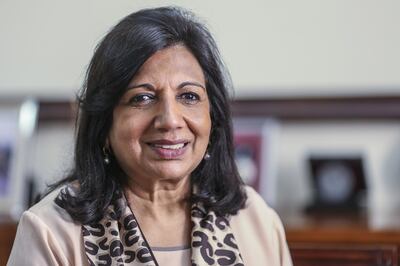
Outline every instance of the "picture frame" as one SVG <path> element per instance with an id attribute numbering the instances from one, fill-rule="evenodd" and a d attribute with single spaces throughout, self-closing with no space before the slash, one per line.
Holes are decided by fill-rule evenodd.
<path id="1" fill-rule="evenodd" d="M 308 156 L 307 162 L 309 170 L 312 189 L 312 202 L 307 206 L 306 211 L 327 212 L 349 212 L 360 211 L 366 205 L 367 185 L 364 155 L 360 152 L 349 152 L 343 151 L 334 153 L 313 153 Z"/>
<path id="2" fill-rule="evenodd" d="M 28 187 L 27 178 L 32 170 L 34 161 L 31 157 L 32 153 L 32 139 L 37 125 L 38 109 L 38 103 L 32 99 L 24 100 L 13 99 L 8 101 L 0 100 L 0 194 L 0 215 L 4 217 L 10 217 L 11 219 L 18 220 L 23 211 L 27 208 L 28 198 Z"/>
<path id="3" fill-rule="evenodd" d="M 238 170 L 245 184 L 254 188 L 270 206 L 276 206 L 277 200 L 276 194 L 277 176 L 277 167 L 279 139 L 279 124 L 277 120 L 271 118 L 259 117 L 234 117 L 233 120 L 235 159 Z"/>

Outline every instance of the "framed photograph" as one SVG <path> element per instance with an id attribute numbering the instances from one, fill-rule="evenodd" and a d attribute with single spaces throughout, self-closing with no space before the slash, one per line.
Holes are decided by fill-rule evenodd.
<path id="1" fill-rule="evenodd" d="M 331 155 L 327 154 L 311 155 L 308 159 L 308 164 L 311 176 L 311 180 L 313 195 L 313 201 L 308 208 L 309 211 L 351 211 L 351 212 L 359 210 L 365 205 L 367 189 L 363 157 L 361 154 L 354 154 L 345 153 L 341 154 Z"/>
<path id="2" fill-rule="evenodd" d="M 279 126 L 276 120 L 263 118 L 248 118 L 236 117 L 233 119 L 234 131 L 235 159 L 240 175 L 245 183 L 259 192 L 266 202 L 272 206 L 276 205 L 276 186 L 278 141 Z"/>
<path id="3" fill-rule="evenodd" d="M 0 215 L 9 216 L 14 219 L 18 219 L 23 210 L 25 210 L 27 202 L 27 187 L 26 178 L 31 168 L 32 158 L 28 158 L 31 154 L 31 141 L 36 127 L 38 106 L 36 102 L 32 100 L 22 101 L 15 100 L 6 102 L 0 101 L 0 193 Z"/>

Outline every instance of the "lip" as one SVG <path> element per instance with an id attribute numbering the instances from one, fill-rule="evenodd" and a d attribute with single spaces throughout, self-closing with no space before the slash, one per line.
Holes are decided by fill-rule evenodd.
<path id="1" fill-rule="evenodd" d="M 184 143 L 188 143 L 189 141 L 190 140 L 182 139 L 175 140 L 163 139 L 159 139 L 155 140 L 146 142 L 148 144 L 153 145 L 151 144 L 164 145 L 174 145 Z"/>
<path id="2" fill-rule="evenodd" d="M 154 140 L 146 142 L 146 143 L 157 155 L 160 159 L 171 160 L 179 159 L 183 156 L 187 149 L 190 141 L 189 140 L 181 139 L 177 140 L 161 139 L 157 139 L 159 140 Z M 177 147 L 175 146 L 182 144 L 182 147 Z M 172 146 L 170 147 L 164 147 L 166 146 Z"/>

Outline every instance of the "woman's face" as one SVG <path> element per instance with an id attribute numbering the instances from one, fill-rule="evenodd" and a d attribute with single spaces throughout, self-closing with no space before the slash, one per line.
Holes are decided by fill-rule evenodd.
<path id="1" fill-rule="evenodd" d="M 184 46 L 176 45 L 157 52 L 146 61 L 130 83 L 128 88 L 113 112 L 113 121 L 108 140 L 113 153 L 121 167 L 133 182 L 152 182 L 162 180 L 177 181 L 189 176 L 202 160 L 208 145 L 211 127 L 210 106 L 205 84 L 204 74 L 198 62 L 191 52 Z"/>

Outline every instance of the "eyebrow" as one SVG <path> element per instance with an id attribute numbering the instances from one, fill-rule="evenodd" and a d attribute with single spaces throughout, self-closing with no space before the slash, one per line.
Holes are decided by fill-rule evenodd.
<path id="1" fill-rule="evenodd" d="M 129 90 L 142 87 L 152 91 L 155 91 L 156 89 L 152 84 L 148 83 L 141 83 L 143 84 L 139 84 L 128 87 L 127 90 Z M 201 84 L 196 82 L 187 81 L 182 83 L 176 88 L 181 89 L 184 87 L 189 85 L 199 87 L 205 90 L 206 92 L 206 88 L 202 85 Z"/>

